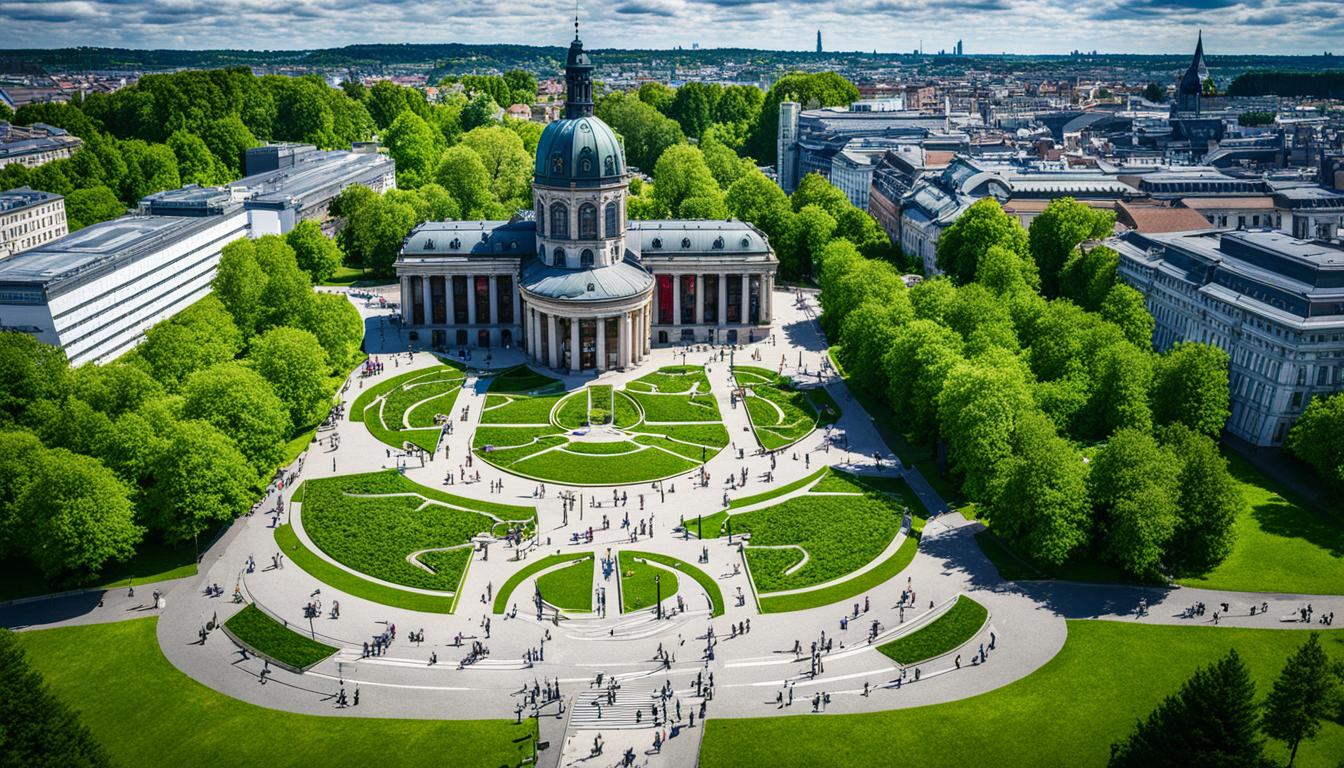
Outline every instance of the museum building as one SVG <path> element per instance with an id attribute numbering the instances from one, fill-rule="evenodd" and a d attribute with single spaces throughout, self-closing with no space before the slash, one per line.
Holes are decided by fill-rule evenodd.
<path id="1" fill-rule="evenodd" d="M 621 145 L 611 128 L 594 115 L 592 64 L 579 39 L 577 32 L 567 55 L 565 116 L 546 127 L 537 145 L 533 184 L 534 207 L 507 221 L 426 221 L 408 235 L 395 266 L 401 286 L 401 320 L 425 343 L 436 348 L 521 346 L 537 364 L 574 372 L 623 368 L 638 363 L 656 345 L 696 342 L 732 343 L 758 336 L 771 321 L 771 295 L 777 261 L 764 234 L 748 223 L 732 220 L 626 221 L 629 178 Z"/>

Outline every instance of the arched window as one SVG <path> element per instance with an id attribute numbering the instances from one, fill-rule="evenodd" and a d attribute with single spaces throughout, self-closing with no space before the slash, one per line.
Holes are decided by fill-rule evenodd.
<path id="1" fill-rule="evenodd" d="M 552 266 L 565 266 L 565 253 L 564 248 L 556 247 L 553 252 L 553 259 Z"/>
<path id="2" fill-rule="evenodd" d="M 616 202 L 610 202 L 605 206 L 604 213 L 604 220 L 605 236 L 609 238 L 618 236 L 619 218 L 619 214 L 618 207 Z"/>
<path id="3" fill-rule="evenodd" d="M 551 205 L 551 237 L 558 239 L 569 238 L 569 224 L 567 207 L 562 203 L 556 202 Z"/>
<path id="4" fill-rule="evenodd" d="M 598 239 L 597 209 L 594 205 L 586 203 L 579 208 L 578 216 L 579 234 L 579 239 Z"/>
<path id="5" fill-rule="evenodd" d="M 581 253 L 581 267 L 588 268 L 592 267 L 594 263 L 594 254 L 592 250 L 588 249 L 584 249 Z"/>
<path id="6" fill-rule="evenodd" d="M 543 201 L 539 198 L 537 198 L 534 209 L 536 212 L 538 235 L 544 237 L 546 233 L 545 220 L 545 210 Z"/>

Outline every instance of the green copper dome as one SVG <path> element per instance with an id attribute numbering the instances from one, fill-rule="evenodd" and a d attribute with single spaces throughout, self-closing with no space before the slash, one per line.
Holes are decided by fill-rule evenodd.
<path id="1" fill-rule="evenodd" d="M 625 174 L 622 148 L 613 131 L 600 119 L 589 116 L 552 122 L 545 129 L 538 142 L 534 172 L 535 183 L 551 186 L 593 185 L 618 179 Z"/>

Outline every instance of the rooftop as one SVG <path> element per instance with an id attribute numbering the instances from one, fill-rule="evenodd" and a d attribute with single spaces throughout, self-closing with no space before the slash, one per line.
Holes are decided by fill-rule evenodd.
<path id="1" fill-rule="evenodd" d="M 61 199 L 62 195 L 34 190 L 28 187 L 20 187 L 15 189 L 0 192 L 0 213 L 13 213 L 26 208 Z"/>
<path id="2" fill-rule="evenodd" d="M 332 187 L 345 187 L 351 179 L 367 174 L 376 175 L 393 172 L 393 161 L 385 155 L 368 152 L 355 152 L 343 150 L 310 151 L 297 158 L 292 166 L 248 176 L 227 185 L 229 189 L 245 189 L 251 206 L 283 208 L 295 202 L 302 204 L 303 199 L 315 195 L 327 197 Z"/>

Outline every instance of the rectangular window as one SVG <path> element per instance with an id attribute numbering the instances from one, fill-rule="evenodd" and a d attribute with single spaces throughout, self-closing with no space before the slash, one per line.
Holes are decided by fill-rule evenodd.
<path id="1" fill-rule="evenodd" d="M 514 322 L 513 307 L 514 288 L 511 275 L 501 275 L 496 277 L 497 301 L 495 315 L 500 324 L 510 324 Z"/>
<path id="2" fill-rule="evenodd" d="M 672 275 L 657 275 L 656 299 L 658 303 L 657 314 L 657 323 L 665 325 L 673 324 L 673 292 L 674 284 Z"/>

